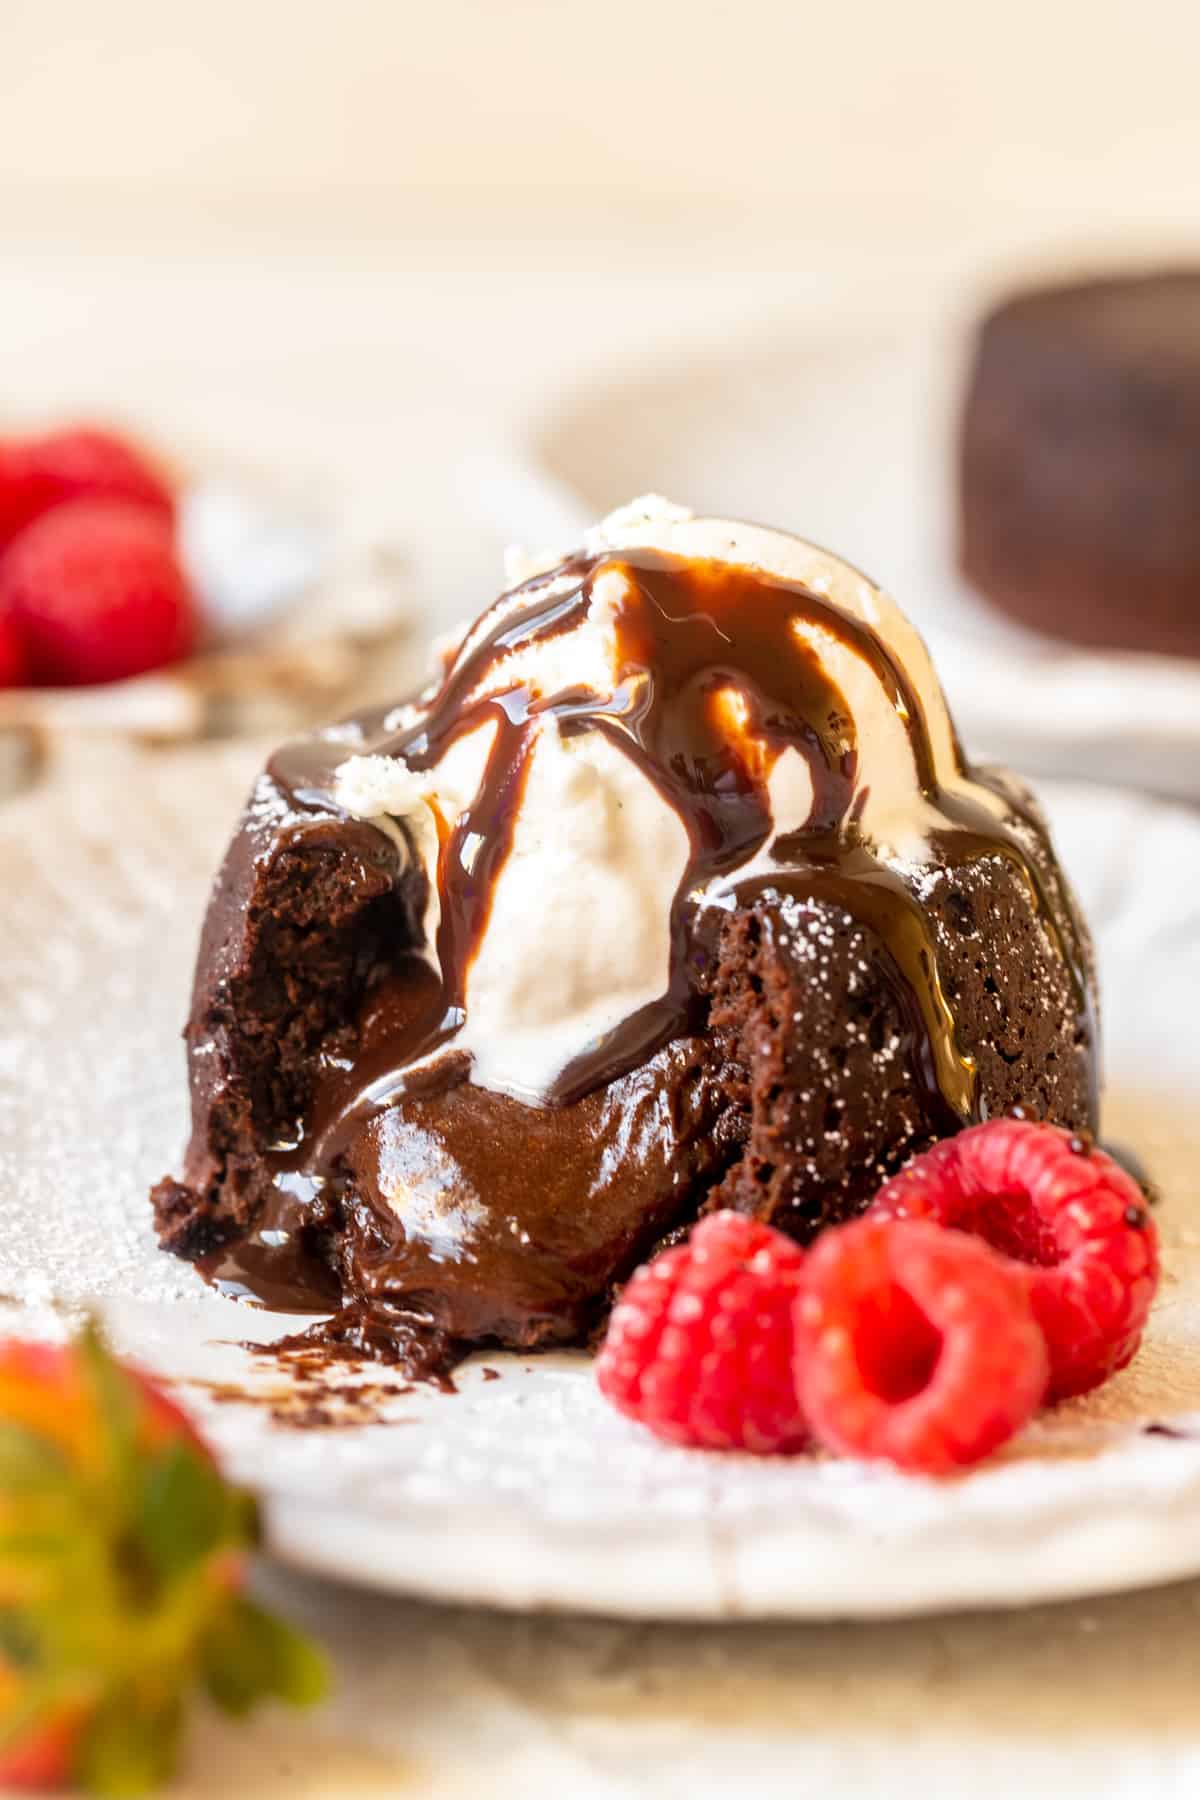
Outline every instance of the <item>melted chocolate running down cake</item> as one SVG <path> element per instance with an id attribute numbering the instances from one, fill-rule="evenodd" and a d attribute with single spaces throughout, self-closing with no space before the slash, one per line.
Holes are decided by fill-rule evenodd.
<path id="1" fill-rule="evenodd" d="M 527 1348 L 586 1340 L 633 1266 L 714 1206 L 748 1211 L 801 1238 L 857 1211 L 910 1154 L 963 1125 L 1022 1105 L 1072 1128 L 1094 1127 L 1096 1050 L 1090 946 L 1033 800 L 1009 775 L 967 767 L 922 644 L 893 603 L 850 567 L 793 537 L 638 502 L 592 533 L 582 553 L 533 571 L 471 626 L 437 684 L 414 702 L 346 722 L 278 752 L 258 782 L 216 884 L 202 938 L 188 1038 L 194 1125 L 183 1177 L 154 1191 L 161 1239 L 224 1289 L 285 1309 L 334 1313 L 325 1339 L 429 1367 L 476 1342 Z"/>

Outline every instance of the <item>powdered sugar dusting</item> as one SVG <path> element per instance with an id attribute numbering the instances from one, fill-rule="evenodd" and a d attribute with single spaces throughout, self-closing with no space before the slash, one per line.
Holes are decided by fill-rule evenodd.
<path id="1" fill-rule="evenodd" d="M 150 1223 L 147 1188 L 177 1162 L 188 1121 L 181 1032 L 198 929 L 212 874 L 258 754 L 255 749 L 191 751 L 168 757 L 106 743 L 67 750 L 51 790 L 31 793 L 0 810 L 0 865 L 6 873 L 0 903 L 0 1293 L 27 1304 L 74 1303 L 108 1293 L 157 1303 L 203 1292 L 198 1276 L 157 1251 Z"/>

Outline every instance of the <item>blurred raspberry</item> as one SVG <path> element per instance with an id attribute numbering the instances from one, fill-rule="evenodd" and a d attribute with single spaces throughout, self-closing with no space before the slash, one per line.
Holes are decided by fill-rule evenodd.
<path id="1" fill-rule="evenodd" d="M 196 606 L 176 553 L 172 530 L 163 514 L 123 500 L 79 500 L 50 511 L 23 531 L 0 561 L 0 616 L 11 619 L 23 638 L 34 681 L 43 685 L 85 685 L 121 679 L 174 662 L 193 650 L 197 628 Z"/>
<path id="2" fill-rule="evenodd" d="M 0 612 L 0 690 L 28 685 L 30 678 L 30 671 L 23 636 L 16 621 L 8 614 Z"/>
<path id="3" fill-rule="evenodd" d="M 127 440 L 105 429 L 79 426 L 31 437 L 0 441 L 0 551 L 37 517 L 64 503 L 86 497 L 131 501 L 157 513 L 167 523 L 173 522 L 175 510 L 174 496 L 165 478 L 141 450 Z"/>

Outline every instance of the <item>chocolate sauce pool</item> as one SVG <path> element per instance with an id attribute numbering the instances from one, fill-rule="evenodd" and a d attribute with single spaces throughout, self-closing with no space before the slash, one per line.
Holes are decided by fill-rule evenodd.
<path id="1" fill-rule="evenodd" d="M 550 717 L 565 736 L 599 731 L 636 764 L 685 825 L 690 854 L 669 915 L 670 971 L 667 990 L 569 1063 L 543 1101 L 548 1109 L 571 1107 L 635 1072 L 672 1042 L 703 1027 L 705 982 L 724 914 L 762 894 L 830 903 L 869 929 L 876 959 L 905 1023 L 905 1050 L 934 1129 L 948 1133 L 979 1118 L 977 1070 L 957 1042 L 952 1007 L 940 984 L 934 928 L 916 896 L 863 837 L 855 806 L 861 751 L 858 724 L 844 695 L 796 625 L 816 625 L 867 667 L 907 733 L 920 788 L 935 817 L 933 855 L 945 867 L 995 854 L 1018 870 L 1073 975 L 1081 1032 L 1092 1029 L 1082 932 L 1066 901 L 1050 895 L 1020 835 L 981 801 L 941 788 L 920 696 L 878 633 L 825 596 L 758 570 L 642 550 L 572 561 L 505 597 L 413 722 L 389 731 L 387 714 L 376 712 L 334 733 L 283 748 L 268 769 L 297 812 L 336 813 L 336 770 L 351 755 L 396 756 L 417 773 L 433 769 L 459 739 L 490 723 L 495 731 L 479 791 L 458 819 L 439 819 L 439 921 L 434 964 L 414 954 L 369 995 L 353 1061 L 323 1074 L 298 1143 L 276 1151 L 278 1219 L 263 1218 L 249 1240 L 210 1257 L 209 1276 L 228 1289 L 318 1310 L 328 1305 L 329 1283 L 319 1295 L 288 1251 L 298 1207 L 308 1207 L 365 1129 L 401 1097 L 417 1098 L 468 1074 L 453 1040 L 466 1015 L 468 975 L 487 928 L 495 888 L 510 849 L 538 729 Z M 577 688 L 544 696 L 518 681 L 500 691 L 478 692 L 506 657 L 581 627 L 600 578 L 613 571 L 623 579 L 614 617 L 618 677 L 611 694 Z M 787 749 L 802 755 L 812 779 L 813 803 L 804 827 L 774 841 L 769 870 L 737 878 L 771 838 L 768 780 Z"/>

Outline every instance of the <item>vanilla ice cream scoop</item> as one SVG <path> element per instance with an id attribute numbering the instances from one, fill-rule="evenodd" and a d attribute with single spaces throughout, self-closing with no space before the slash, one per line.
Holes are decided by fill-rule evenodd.
<path id="1" fill-rule="evenodd" d="M 522 581 L 466 631 L 439 686 L 385 720 L 386 748 L 348 758 L 336 768 L 335 799 L 348 812 L 398 837 L 426 870 L 425 953 L 441 979 L 440 1014 L 395 1070 L 396 1081 L 450 1047 L 470 1055 L 473 1081 L 537 1103 L 627 1066 L 677 1023 L 687 998 L 684 946 L 704 910 L 722 905 L 740 878 L 768 876 L 779 842 L 852 845 L 884 866 L 921 864 L 950 807 L 998 820 L 1004 803 L 963 771 L 944 698 L 920 638 L 892 600 L 840 559 L 784 532 L 703 517 L 649 496 L 609 516 L 574 557 L 517 562 Z M 935 992 L 926 1005 L 931 1033 L 945 1046 L 947 1007 Z M 960 1089 L 970 1072 L 955 1074 L 946 1055 L 945 1078 Z"/>

